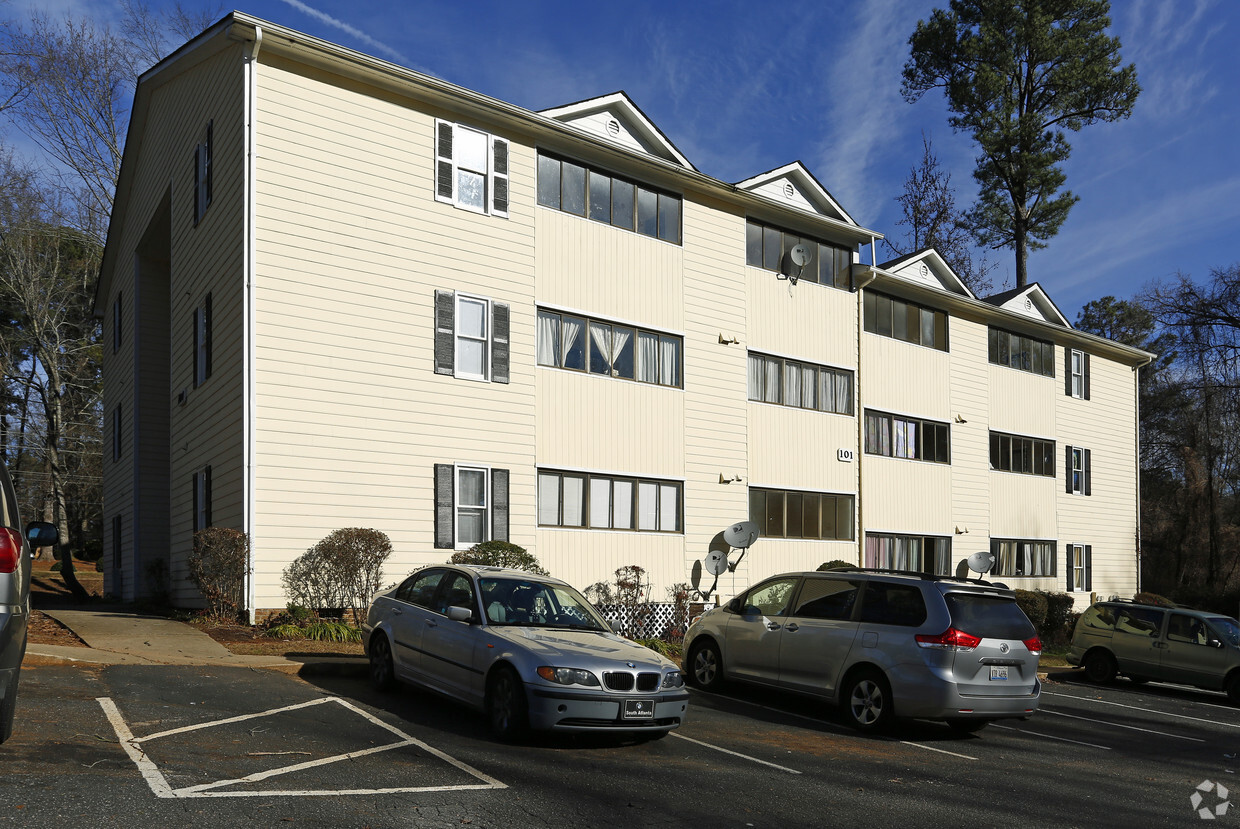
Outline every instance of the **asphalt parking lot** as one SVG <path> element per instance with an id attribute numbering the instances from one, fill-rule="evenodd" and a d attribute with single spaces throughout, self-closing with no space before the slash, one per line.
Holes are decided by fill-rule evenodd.
<path id="1" fill-rule="evenodd" d="M 1136 686 L 1121 680 L 1106 689 L 1079 683 L 1076 671 L 1051 674 L 1038 715 L 1030 721 L 993 724 L 978 735 L 962 736 L 939 724 L 914 721 L 887 738 L 858 737 L 813 701 L 736 687 L 714 696 L 695 692 L 687 723 L 665 739 L 648 744 L 593 737 L 538 737 L 516 747 L 492 741 L 480 717 L 451 703 L 407 688 L 394 695 L 377 695 L 359 678 L 305 680 L 273 672 L 228 667 L 38 667 L 24 672 L 17 734 L 1 748 L 0 820 L 31 826 L 182 825 L 224 827 L 290 823 L 303 826 L 871 826 L 897 820 L 906 825 L 997 825 L 1032 819 L 1053 826 L 1181 826 L 1227 804 L 1240 761 L 1240 714 L 1220 695 L 1161 685 Z M 1240 818 L 1224 809 L 1217 826 Z"/>

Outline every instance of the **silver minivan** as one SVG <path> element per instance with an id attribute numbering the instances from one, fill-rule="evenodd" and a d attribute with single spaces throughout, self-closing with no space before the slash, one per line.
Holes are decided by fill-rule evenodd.
<path id="1" fill-rule="evenodd" d="M 1035 628 L 1017 604 L 1014 592 L 999 584 L 918 573 L 852 569 L 787 574 L 766 579 L 721 607 L 709 611 L 691 625 L 685 637 L 686 671 L 690 682 L 701 689 L 714 689 L 726 679 L 773 686 L 823 698 L 837 705 L 850 725 L 864 731 L 881 730 L 897 717 L 944 720 L 959 731 L 976 731 L 995 719 L 1030 717 L 1038 707 L 1040 691 L 1037 669 L 1041 646 Z"/>
<path id="2" fill-rule="evenodd" d="M 8 739 L 13 728 L 21 665 L 25 654 L 28 619 L 30 611 L 31 547 L 50 546 L 57 543 L 57 531 L 53 525 L 42 522 L 33 522 L 22 535 L 15 492 L 4 464 L 0 460 L 0 744 Z"/>
<path id="3" fill-rule="evenodd" d="M 1124 601 L 1108 601 L 1093 604 L 1078 618 L 1067 660 L 1070 664 L 1082 666 L 1088 679 L 1101 683 L 1109 681 L 1118 673 L 1136 682 L 1155 680 L 1180 683 L 1211 690 L 1226 691 L 1233 703 L 1240 704 L 1240 622 L 1228 616 L 1184 608 L 1170 608 Z"/>

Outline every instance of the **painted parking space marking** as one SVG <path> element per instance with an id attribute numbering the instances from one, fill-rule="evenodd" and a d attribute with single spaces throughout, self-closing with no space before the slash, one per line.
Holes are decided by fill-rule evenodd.
<path id="1" fill-rule="evenodd" d="M 801 771 L 793 769 L 747 755 L 673 732 L 669 732 L 671 736 L 726 754 L 737 757 L 756 763 L 774 768 L 788 773 L 798 775 L 803 773 Z"/>
<path id="2" fill-rule="evenodd" d="M 1057 736 L 1022 728 L 992 724 L 993 728 L 1012 731 L 1048 739 L 1066 742 L 1107 751 L 1112 750 L 1111 747 L 1104 746 Z"/>
<path id="3" fill-rule="evenodd" d="M 384 722 L 341 698 L 327 697 L 293 705 L 158 732 L 141 737 L 135 736 L 111 698 L 96 698 L 113 727 L 120 743 L 158 798 L 244 797 L 362 795 L 500 789 L 508 788 L 505 784 Z M 163 770 L 149 756 L 143 745 L 156 740 L 304 709 L 323 704 L 336 704 L 393 735 L 395 742 L 356 751 L 342 753 L 237 777 L 175 788 L 169 782 Z M 258 782 L 282 775 L 314 769 L 410 746 L 419 749 L 475 779 L 477 783 L 429 786 L 335 789 L 217 791 L 221 788 Z M 293 752 L 263 752 L 267 755 Z"/>
<path id="4" fill-rule="evenodd" d="M 1043 692 L 1043 696 L 1051 696 L 1102 705 L 1108 705 L 1173 718 L 1182 719 L 1230 728 L 1240 728 L 1240 724 L 1223 722 L 1216 720 L 1169 712 L 1089 697 L 1066 694 L 1051 693 Z M 1209 704 L 1207 703 L 1195 703 L 1199 704 Z"/>
<path id="5" fill-rule="evenodd" d="M 1133 730 L 1172 738 L 1198 742 L 1205 742 L 1203 738 L 1198 738 L 1129 725 L 1064 713 L 1043 707 L 1040 712 L 1047 714 L 1073 719 L 1096 723 L 1102 725 Z"/>

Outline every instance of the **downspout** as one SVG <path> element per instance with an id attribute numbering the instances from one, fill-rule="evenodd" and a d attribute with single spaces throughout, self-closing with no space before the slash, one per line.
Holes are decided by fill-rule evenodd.
<path id="1" fill-rule="evenodd" d="M 245 215 L 243 316 L 244 320 L 243 367 L 243 387 L 244 499 L 243 530 L 249 540 L 249 548 L 245 588 L 247 610 L 251 625 L 256 622 L 255 548 L 256 472 L 255 456 L 256 452 L 255 313 L 255 237 L 256 233 L 255 204 L 255 133 L 257 81 L 257 60 L 262 44 L 262 27 L 255 26 L 253 40 L 245 57 L 244 103 L 245 117 L 244 141 L 245 145 L 244 203 Z"/>
<path id="2" fill-rule="evenodd" d="M 857 540 L 858 566 L 864 566 L 864 540 L 863 536 L 864 518 L 863 476 L 864 440 L 864 414 L 861 404 L 862 374 L 862 359 L 864 328 L 864 306 L 862 290 L 877 278 L 876 255 L 876 238 L 871 235 L 871 266 L 863 271 L 859 268 L 854 277 L 853 287 L 857 297 L 857 314 L 856 323 L 857 337 L 856 360 L 857 369 L 855 377 L 854 402 L 856 407 L 857 433 L 855 457 L 856 465 L 856 520 L 855 535 Z"/>

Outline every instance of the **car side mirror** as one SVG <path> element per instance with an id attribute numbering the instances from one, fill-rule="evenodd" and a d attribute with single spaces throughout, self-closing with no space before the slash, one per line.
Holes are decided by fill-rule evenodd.
<path id="1" fill-rule="evenodd" d="M 729 612 L 739 614 L 743 612 L 743 606 L 740 596 L 730 601 L 727 605 L 727 609 Z"/>
<path id="2" fill-rule="evenodd" d="M 450 606 L 447 610 L 447 616 L 449 620 L 460 622 L 470 622 L 473 618 L 473 611 L 469 608 L 457 606 Z"/>
<path id="3" fill-rule="evenodd" d="M 1215 648 L 1224 648 L 1224 643 L 1217 639 L 1209 639 L 1207 642 L 1208 645 Z"/>
<path id="4" fill-rule="evenodd" d="M 35 521 L 28 524 L 26 532 L 27 539 L 31 546 L 37 548 L 53 546 L 59 543 L 58 531 L 55 525 L 47 522 Z"/>

